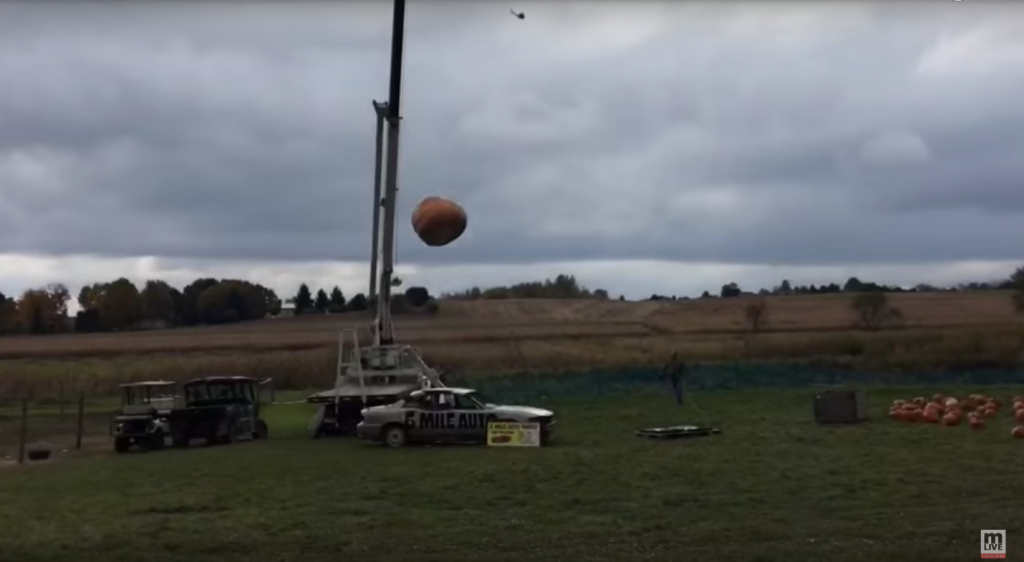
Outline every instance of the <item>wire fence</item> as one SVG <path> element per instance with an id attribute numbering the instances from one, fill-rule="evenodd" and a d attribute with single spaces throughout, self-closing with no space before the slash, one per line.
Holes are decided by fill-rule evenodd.
<path id="1" fill-rule="evenodd" d="M 104 437 L 108 415 L 91 411 L 84 393 L 80 393 L 76 400 L 7 400 L 0 402 L 0 463 L 13 463 L 22 464 L 27 461 L 43 460 L 81 450 L 86 445 Z"/>
<path id="2" fill-rule="evenodd" d="M 1024 385 L 1024 370 L 991 369 L 956 372 L 906 373 L 902 374 L 861 372 L 809 364 L 771 364 L 738 363 L 723 365 L 703 365 L 691 366 L 686 376 L 686 386 L 690 389 L 709 389 L 834 386 L 863 386 L 868 387 L 901 386 Z M 633 369 L 614 371 L 597 371 L 577 374 L 567 373 L 528 374 L 490 376 L 451 376 L 449 386 L 468 386 L 487 394 L 501 396 L 503 400 L 525 400 L 541 398 L 578 398 L 618 395 L 636 392 L 664 390 L 665 384 L 661 369 Z"/>

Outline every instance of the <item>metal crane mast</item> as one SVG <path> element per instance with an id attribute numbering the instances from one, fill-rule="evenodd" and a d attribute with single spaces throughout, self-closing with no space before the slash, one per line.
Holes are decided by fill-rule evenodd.
<path id="1" fill-rule="evenodd" d="M 334 388 L 307 396 L 307 402 L 320 405 L 309 429 L 313 437 L 336 434 L 349 435 L 356 433 L 364 408 L 392 403 L 418 389 L 445 386 L 441 374 L 427 365 L 413 346 L 395 344 L 391 315 L 392 287 L 395 261 L 397 178 L 400 124 L 400 103 L 405 0 L 394 0 L 389 101 L 383 102 L 372 101 L 377 117 L 377 135 L 370 296 L 376 298 L 376 314 L 373 328 L 373 343 L 365 347 L 359 346 L 357 329 L 342 328 L 339 333 L 338 358 Z M 381 264 L 378 278 L 378 253 Z"/>
<path id="2" fill-rule="evenodd" d="M 391 316 L 391 298 L 396 241 L 396 213 L 398 162 L 400 127 L 401 88 L 405 10 L 405 0 L 394 0 L 390 69 L 389 100 L 385 103 L 372 102 L 378 117 L 377 164 L 375 174 L 375 210 L 373 230 L 373 254 L 371 262 L 371 297 L 376 292 L 377 308 L 374 329 L 374 344 L 380 346 L 394 344 L 394 334 Z M 379 283 L 376 274 L 376 263 L 378 250 L 381 258 Z M 383 163 L 384 194 L 380 196 L 382 159 Z M 385 158 L 380 154 L 383 148 Z M 386 139 L 386 144 L 382 138 L 382 133 Z"/>

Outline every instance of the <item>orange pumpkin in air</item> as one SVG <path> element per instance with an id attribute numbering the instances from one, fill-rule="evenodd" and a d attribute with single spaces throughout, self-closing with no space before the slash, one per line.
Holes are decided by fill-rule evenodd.
<path id="1" fill-rule="evenodd" d="M 435 247 L 448 245 L 460 237 L 466 229 L 468 221 L 466 213 L 462 207 L 453 201 L 438 197 L 427 197 L 421 201 L 412 214 L 412 225 L 415 232 L 426 245 Z"/>

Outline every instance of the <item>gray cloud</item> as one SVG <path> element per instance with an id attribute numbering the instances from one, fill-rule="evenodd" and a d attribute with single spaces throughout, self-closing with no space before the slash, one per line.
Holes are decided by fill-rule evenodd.
<path id="1" fill-rule="evenodd" d="M 503 3 L 410 3 L 402 154 L 399 259 L 404 263 L 444 264 L 643 259 L 731 263 L 820 265 L 1015 259 L 1024 229 L 1024 116 L 1018 107 L 1024 91 L 1024 11 L 1009 4 L 978 6 L 793 6 L 658 4 L 528 4 L 524 22 L 509 17 Z M 305 6 L 258 4 L 188 5 L 2 5 L 0 19 L 0 252 L 258 260 L 365 260 L 369 245 L 374 117 L 369 101 L 386 97 L 390 15 L 387 3 L 316 3 Z M 443 250 L 418 245 L 406 219 L 419 198 L 436 194 L 458 199 L 471 214 L 465 238 Z"/>

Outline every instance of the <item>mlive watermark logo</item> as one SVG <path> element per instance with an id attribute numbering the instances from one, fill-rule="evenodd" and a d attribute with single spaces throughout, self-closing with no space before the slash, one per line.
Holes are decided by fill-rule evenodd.
<path id="1" fill-rule="evenodd" d="M 981 559 L 1005 559 L 1007 550 L 1006 537 L 1006 530 L 981 530 Z"/>

